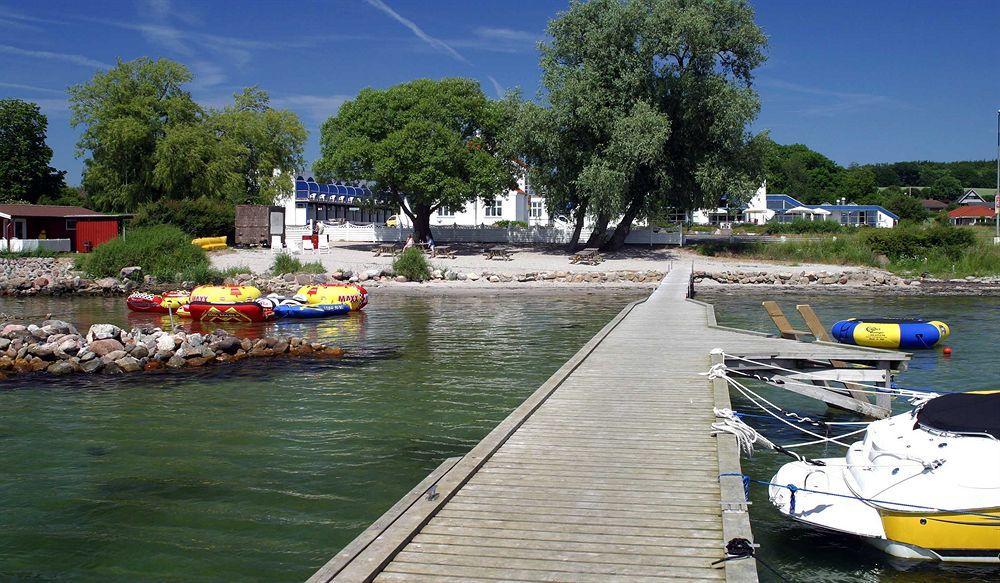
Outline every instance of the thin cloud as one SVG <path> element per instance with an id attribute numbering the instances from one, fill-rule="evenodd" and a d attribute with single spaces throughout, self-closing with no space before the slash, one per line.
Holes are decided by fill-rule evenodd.
<path id="1" fill-rule="evenodd" d="M 430 46 L 435 49 L 446 53 L 459 61 L 467 64 L 471 64 L 467 59 L 446 42 L 428 34 L 412 21 L 404 17 L 390 7 L 381 0 L 365 0 L 368 4 L 384 13 L 413 32 L 417 37 Z"/>
<path id="2" fill-rule="evenodd" d="M 893 107 L 907 109 L 915 109 L 912 105 L 888 96 L 876 94 L 857 92 L 847 92 L 807 86 L 792 82 L 775 79 L 758 79 L 757 85 L 763 87 L 770 88 L 802 95 L 807 95 L 821 98 L 822 103 L 811 104 L 791 112 L 807 116 L 829 117 L 834 115 L 855 112 L 877 107 Z"/>
<path id="3" fill-rule="evenodd" d="M 330 95 L 293 94 L 280 97 L 276 97 L 271 100 L 274 107 L 291 109 L 301 112 L 314 122 L 321 123 L 331 116 L 336 114 L 345 101 L 349 100 L 353 96 L 335 94 Z"/>
<path id="4" fill-rule="evenodd" d="M 504 94 L 504 88 L 493 76 L 487 75 L 488 80 L 492 83 L 493 86 L 498 98 L 502 98 Z"/>
<path id="5" fill-rule="evenodd" d="M 24 84 L 0 82 L 0 87 L 19 90 L 37 92 L 55 94 L 64 94 L 65 91 Z"/>
<path id="6" fill-rule="evenodd" d="M 0 53 L 38 59 L 64 62 L 92 68 L 109 69 L 113 67 L 112 65 L 95 60 L 82 55 L 76 54 L 24 49 L 8 45 L 0 45 Z"/>

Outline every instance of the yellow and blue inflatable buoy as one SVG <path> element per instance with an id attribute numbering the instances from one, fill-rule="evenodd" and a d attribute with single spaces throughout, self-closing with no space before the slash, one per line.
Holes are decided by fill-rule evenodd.
<path id="1" fill-rule="evenodd" d="M 947 324 L 939 321 L 929 321 L 918 319 L 852 319 L 835 322 L 831 330 L 831 336 L 841 343 L 878 348 L 928 349 L 950 336 L 950 329 Z"/>

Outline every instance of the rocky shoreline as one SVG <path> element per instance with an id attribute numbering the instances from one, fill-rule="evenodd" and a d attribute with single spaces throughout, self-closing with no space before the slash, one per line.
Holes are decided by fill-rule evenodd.
<path id="1" fill-rule="evenodd" d="M 234 362 L 248 358 L 311 355 L 337 357 L 343 354 L 342 350 L 294 337 L 239 338 L 221 329 L 205 334 L 180 331 L 168 332 L 158 328 L 137 328 L 127 331 L 110 324 L 94 324 L 84 336 L 72 324 L 59 320 L 47 320 L 38 325 L 6 324 L 0 332 L 0 379 L 12 374 L 39 373 L 44 372 L 54 375 L 66 375 L 75 373 L 106 374 L 110 375 L 146 371 L 200 367 L 212 364 Z"/>
<path id="2" fill-rule="evenodd" d="M 898 295 L 980 295 L 985 296 L 1000 295 L 1000 277 L 969 277 L 962 279 L 942 279 L 923 276 L 914 278 L 903 277 L 877 270 L 859 269 L 836 272 L 799 270 L 786 272 L 729 270 L 717 271 L 694 271 L 694 282 L 710 289 L 720 287 L 797 291 L 805 289 L 823 293 L 872 293 Z"/>

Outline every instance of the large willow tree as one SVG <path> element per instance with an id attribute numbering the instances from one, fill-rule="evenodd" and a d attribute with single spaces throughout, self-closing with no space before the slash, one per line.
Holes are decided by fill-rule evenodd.
<path id="1" fill-rule="evenodd" d="M 579 224 L 586 213 L 597 221 L 588 246 L 621 247 L 634 220 L 669 209 L 684 210 L 717 206 L 723 194 L 731 201 L 755 191 L 761 177 L 760 139 L 746 130 L 759 111 L 759 101 L 751 86 L 753 70 L 764 61 L 765 38 L 747 2 L 740 0 L 578 0 L 548 24 L 549 41 L 541 45 L 545 108 L 522 105 L 517 128 L 519 144 L 529 163 L 536 186 L 572 211 Z M 617 219 L 618 227 L 609 234 L 607 226 Z"/>

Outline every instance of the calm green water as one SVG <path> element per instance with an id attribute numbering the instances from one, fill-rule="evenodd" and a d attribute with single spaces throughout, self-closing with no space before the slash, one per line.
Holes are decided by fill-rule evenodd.
<path id="1" fill-rule="evenodd" d="M 953 348 L 953 355 L 948 359 L 938 350 L 916 352 L 907 371 L 897 376 L 896 382 L 905 387 L 956 390 L 1000 388 L 1000 366 L 997 362 L 997 349 L 1000 338 L 1000 298 L 921 298 L 772 296 L 748 294 L 732 295 L 703 294 L 698 297 L 715 305 L 720 324 L 771 332 L 775 329 L 759 304 L 766 299 L 776 299 L 793 322 L 798 322 L 795 304 L 810 303 L 828 326 L 838 319 L 857 316 L 923 316 L 946 321 L 951 327 L 953 336 L 944 344 Z M 751 523 L 763 559 L 788 579 L 815 582 L 891 581 L 895 582 L 1000 581 L 1000 568 L 906 563 L 893 560 L 854 538 L 817 532 L 780 516 L 768 501 L 764 486 L 751 486 Z M 761 385 L 757 387 L 771 400 L 792 410 L 827 420 L 854 420 L 852 415 L 830 411 L 822 403 Z M 743 459 L 743 470 L 754 478 L 768 481 L 789 458 L 771 451 L 758 451 L 752 459 Z M 797 443 L 810 439 L 776 421 L 765 418 L 747 418 L 749 423 L 779 444 Z M 799 450 L 812 457 L 838 457 L 844 454 L 839 446 L 817 447 Z M 763 414 L 733 391 L 734 410 Z M 761 568 L 761 581 L 778 581 L 777 577 Z M 896 405 L 899 411 L 906 410 L 904 403 Z"/>
<path id="2" fill-rule="evenodd" d="M 512 295 L 422 298 L 378 294 L 376 289 L 365 313 L 321 323 L 272 324 L 275 328 L 344 345 L 352 356 L 341 361 L 258 361 L 191 371 L 108 378 L 79 377 L 69 380 L 2 381 L 0 397 L 0 580 L 181 581 L 302 581 L 446 458 L 464 454 L 617 313 L 635 294 Z M 121 299 L 35 300 L 27 302 L 0 298 L 0 313 L 54 314 L 83 325 L 99 320 L 128 324 Z"/>
<path id="3" fill-rule="evenodd" d="M 80 377 L 60 381 L 6 380 L 0 387 L 0 580 L 181 581 L 302 581 L 446 457 L 463 454 L 553 372 L 627 302 L 640 296 L 621 293 L 420 298 L 376 293 L 366 313 L 319 323 L 274 324 L 272 328 L 343 345 L 351 356 L 340 361 L 259 361 L 191 371 L 108 378 Z M 1000 367 L 990 364 L 1000 324 L 1000 302 L 996 299 L 881 299 L 789 297 L 785 310 L 810 299 L 826 321 L 858 314 L 935 316 L 952 324 L 954 356 L 947 360 L 933 352 L 920 355 L 899 381 L 905 385 L 968 389 L 1000 386 Z M 779 518 L 760 489 L 754 491 L 753 525 L 765 559 L 790 579 L 816 581 L 936 581 L 997 579 L 998 570 L 931 566 L 907 570 L 851 539 L 820 535 Z M 93 322 L 146 323 L 150 320 L 128 320 L 121 299 L 0 300 L 0 312 L 62 317 L 83 326 Z M 767 331 L 771 327 L 759 306 L 760 297 L 703 296 L 717 304 L 720 322 Z M 785 458 L 762 451 L 743 465 L 754 477 L 769 478 Z M 812 415 L 829 415 L 822 405 L 783 393 L 781 402 Z M 781 443 L 801 440 L 760 418 L 755 425 Z M 252 328 L 234 331 L 253 335 L 263 330 Z"/>

